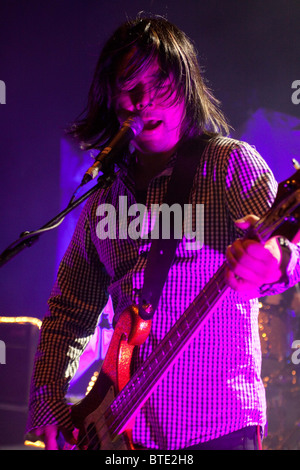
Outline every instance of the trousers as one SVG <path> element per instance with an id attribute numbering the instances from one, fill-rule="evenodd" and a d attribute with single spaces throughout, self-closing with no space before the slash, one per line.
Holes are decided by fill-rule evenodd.
<path id="1" fill-rule="evenodd" d="M 237 431 L 231 433 L 209 441 L 207 442 L 201 443 L 185 448 L 187 450 L 261 450 L 261 428 L 258 426 L 250 426 L 241 429 Z"/>

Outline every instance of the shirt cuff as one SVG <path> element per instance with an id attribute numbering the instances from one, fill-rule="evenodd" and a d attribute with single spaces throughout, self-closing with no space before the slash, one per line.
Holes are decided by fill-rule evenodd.
<path id="1" fill-rule="evenodd" d="M 261 297 L 268 295 L 274 295 L 279 294 L 283 292 L 297 283 L 299 281 L 294 277 L 295 270 L 299 257 L 298 247 L 285 238 L 279 237 L 278 241 L 281 247 L 282 255 L 287 257 L 286 267 L 286 271 L 278 281 L 274 283 L 268 284 L 264 284 L 260 287 L 259 291 Z"/>

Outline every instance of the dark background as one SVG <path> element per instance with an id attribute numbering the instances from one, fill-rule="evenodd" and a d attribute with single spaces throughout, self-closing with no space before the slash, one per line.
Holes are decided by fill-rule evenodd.
<path id="1" fill-rule="evenodd" d="M 215 0 L 206 1 L 196 0 L 173 1 L 145 0 L 55 0 L 48 1 L 22 0 L 0 0 L 0 79 L 6 83 L 6 104 L 0 106 L 0 137 L 1 181 L 0 188 L 1 222 L 0 252 L 2 251 L 24 231 L 37 229 L 59 212 L 61 195 L 60 180 L 60 142 L 64 128 L 83 110 L 98 54 L 104 42 L 121 22 L 142 10 L 166 16 L 180 27 L 195 41 L 201 63 L 206 71 L 206 76 L 217 97 L 222 101 L 223 109 L 234 128 L 238 128 L 255 109 L 262 107 L 300 117 L 300 107 L 291 103 L 291 83 L 300 78 L 299 52 L 300 46 L 300 2 L 296 0 L 251 1 Z M 44 235 L 32 248 L 27 249 L 1 268 L 0 277 L 1 288 L 0 315 L 26 315 L 43 317 L 46 307 L 46 302 L 55 277 L 56 265 L 55 261 L 58 231 Z"/>
<path id="2" fill-rule="evenodd" d="M 183 29 L 195 41 L 201 65 L 232 126 L 239 132 L 255 113 L 253 137 L 259 135 L 259 146 L 277 156 L 276 150 L 284 149 L 272 170 L 281 175 L 281 168 L 290 166 L 285 150 L 291 136 L 291 150 L 298 147 L 300 106 L 292 103 L 292 83 L 300 78 L 300 0 L 127 0 L 0 0 L 0 79 L 6 84 L 6 104 L 0 104 L 0 203 L 1 213 L 0 253 L 24 231 L 37 229 L 56 215 L 77 186 L 76 163 L 63 173 L 67 160 L 62 159 L 62 146 L 64 130 L 83 110 L 98 55 L 105 41 L 120 23 L 142 11 L 163 15 Z M 63 238 L 69 219 L 60 228 L 43 235 L 37 243 L 14 258 L 0 269 L 0 316 L 30 316 L 42 318 L 46 310 L 46 303 L 54 281 Z M 263 376 L 268 378 L 269 440 L 268 448 L 300 448 L 299 405 L 299 380 L 289 359 L 290 349 L 285 350 L 288 356 L 280 359 L 281 336 L 296 330 L 288 326 L 290 299 L 287 304 L 275 305 L 273 318 L 265 303 L 261 327 L 271 326 L 275 339 L 269 341 L 273 355 L 269 356 L 269 351 L 263 351 L 265 357 Z M 7 363 L 0 365 L 0 445 L 22 443 L 27 411 L 27 396 L 33 356 L 38 333 L 37 328 L 29 325 L 1 325 L 0 338 L 7 346 Z M 277 330 L 269 321 L 271 317 L 278 322 Z M 297 312 L 300 319 L 300 296 Z"/>

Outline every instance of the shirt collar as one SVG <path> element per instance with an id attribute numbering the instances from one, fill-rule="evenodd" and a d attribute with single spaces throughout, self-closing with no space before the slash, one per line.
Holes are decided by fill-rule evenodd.
<path id="1" fill-rule="evenodd" d="M 123 165 L 120 165 L 119 176 L 124 183 L 130 188 L 128 189 L 134 190 L 135 186 L 135 182 L 134 182 L 131 169 L 134 157 L 132 154 L 130 162 Z M 153 178 L 153 180 L 163 176 L 171 176 L 174 168 L 177 157 L 177 153 L 175 152 L 171 157 L 168 162 L 165 168 L 158 174 Z"/>

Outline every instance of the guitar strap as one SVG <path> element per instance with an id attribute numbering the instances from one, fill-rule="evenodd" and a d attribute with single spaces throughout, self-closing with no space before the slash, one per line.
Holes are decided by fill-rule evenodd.
<path id="1" fill-rule="evenodd" d="M 178 245 L 179 239 L 175 237 L 174 217 L 170 217 L 170 237 L 163 239 L 162 232 L 162 211 L 160 211 L 158 220 L 155 222 L 159 223 L 159 237 L 152 240 L 150 249 L 144 274 L 144 282 L 139 301 L 139 314 L 143 320 L 150 320 L 154 315 L 164 285 Z M 210 139 L 201 136 L 184 141 L 178 149 L 175 165 L 172 173 L 164 203 L 170 208 L 173 204 L 179 204 L 181 207 L 181 214 L 184 214 L 184 204 L 188 203 L 189 196 L 199 161 L 209 140 Z"/>

